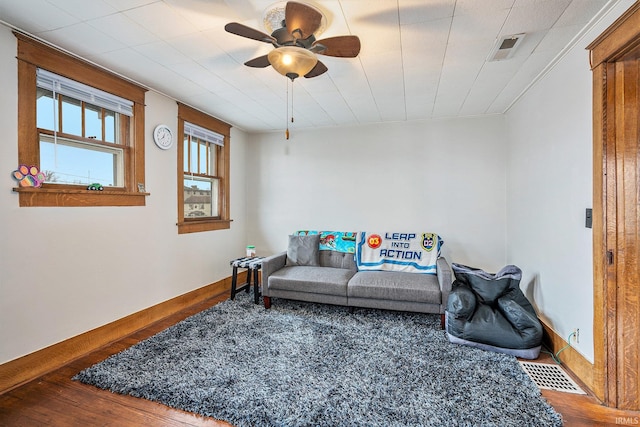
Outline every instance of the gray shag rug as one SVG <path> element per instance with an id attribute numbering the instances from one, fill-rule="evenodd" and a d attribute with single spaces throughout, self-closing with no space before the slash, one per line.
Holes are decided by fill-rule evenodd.
<path id="1" fill-rule="evenodd" d="M 541 398 L 539 390 L 513 357 L 449 343 L 440 325 L 440 316 L 362 309 L 350 313 L 343 307 L 274 299 L 271 310 L 253 304 L 248 294 L 240 293 L 233 302 L 228 300 L 193 316 L 77 374 L 73 379 L 118 393 L 148 399 L 179 409 L 227 421 L 238 426 L 562 426 L 561 416 Z"/>

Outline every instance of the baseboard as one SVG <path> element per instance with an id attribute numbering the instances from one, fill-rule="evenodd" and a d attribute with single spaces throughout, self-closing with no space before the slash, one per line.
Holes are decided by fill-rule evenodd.
<path id="1" fill-rule="evenodd" d="M 204 301 L 214 296 L 230 291 L 232 278 L 228 277 L 219 281 L 171 299 L 135 313 L 110 323 L 29 354 L 0 365 L 0 394 L 33 380 L 47 373 L 59 368 L 108 344 L 114 342 L 188 307 Z M 246 280 L 246 272 L 238 273 L 238 279 L 241 283 Z"/>
<path id="2" fill-rule="evenodd" d="M 568 347 L 560 353 L 559 357 L 563 365 L 587 387 L 592 392 L 594 383 L 594 365 L 585 358 L 585 357 L 572 347 Z M 549 326 L 542 321 L 544 332 L 543 342 L 546 347 L 555 354 L 560 350 L 566 347 L 569 344 Z"/>

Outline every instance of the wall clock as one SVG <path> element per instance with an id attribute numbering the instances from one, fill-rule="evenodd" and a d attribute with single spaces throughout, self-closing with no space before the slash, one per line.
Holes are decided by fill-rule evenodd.
<path id="1" fill-rule="evenodd" d="M 156 145 L 161 149 L 166 150 L 172 147 L 173 141 L 173 137 L 171 129 L 167 125 L 161 124 L 156 126 L 153 132 L 153 138 Z"/>

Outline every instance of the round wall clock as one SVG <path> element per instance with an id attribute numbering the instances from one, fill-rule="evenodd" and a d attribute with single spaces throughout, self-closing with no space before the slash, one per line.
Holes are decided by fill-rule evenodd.
<path id="1" fill-rule="evenodd" d="M 164 150 L 171 148 L 173 141 L 173 137 L 171 129 L 165 125 L 161 124 L 156 126 L 153 132 L 153 138 L 156 145 L 160 148 Z"/>

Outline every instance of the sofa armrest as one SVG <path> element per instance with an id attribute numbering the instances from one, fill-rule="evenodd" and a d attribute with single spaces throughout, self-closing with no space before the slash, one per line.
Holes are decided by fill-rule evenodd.
<path id="1" fill-rule="evenodd" d="M 448 298 L 451 291 L 454 278 L 453 272 L 448 262 L 444 257 L 437 258 L 436 272 L 442 296 L 441 303 L 443 307 L 447 305 Z"/>
<path id="2" fill-rule="evenodd" d="M 268 281 L 270 275 L 284 267 L 286 263 L 287 251 L 267 257 L 262 260 L 262 292 L 263 296 L 270 296 L 269 292 Z"/>

